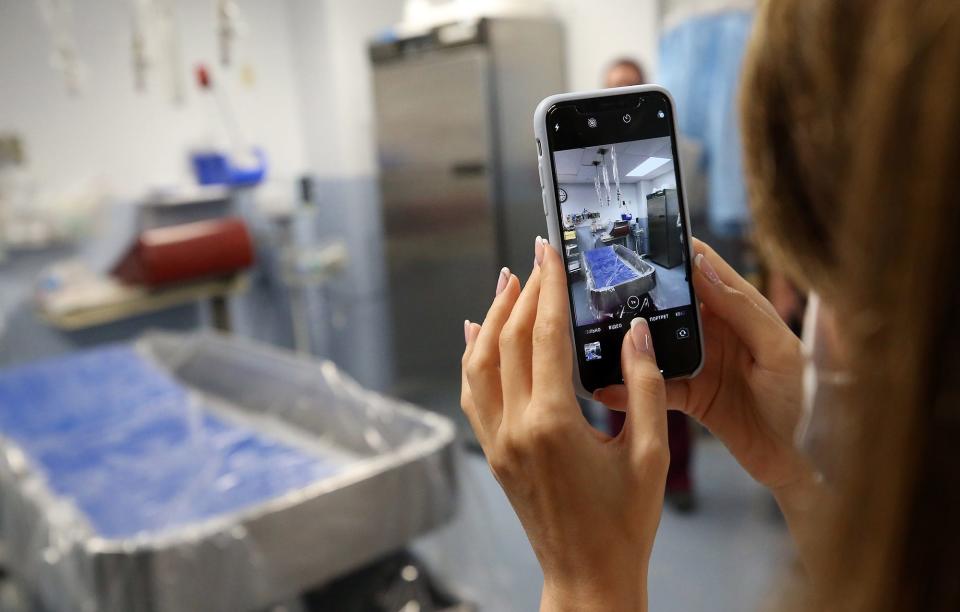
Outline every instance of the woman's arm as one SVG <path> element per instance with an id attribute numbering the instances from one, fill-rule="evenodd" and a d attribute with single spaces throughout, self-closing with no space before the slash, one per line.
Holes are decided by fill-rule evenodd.
<path id="1" fill-rule="evenodd" d="M 811 514 L 814 509 L 824 502 L 824 498 L 827 494 L 825 486 L 812 472 L 808 471 L 797 481 L 772 490 L 775 499 L 784 516 L 792 538 L 796 544 L 800 559 L 805 567 L 811 567 L 813 563 L 814 545 L 819 534 L 812 529 Z"/>
<path id="2" fill-rule="evenodd" d="M 631 585 L 629 581 L 625 579 L 605 590 L 599 583 L 586 590 L 572 589 L 565 585 L 544 585 L 541 598 L 540 612 L 604 612 L 617 611 L 646 612 L 648 608 L 648 599 L 646 585 L 646 570 L 642 575 L 642 580 Z"/>

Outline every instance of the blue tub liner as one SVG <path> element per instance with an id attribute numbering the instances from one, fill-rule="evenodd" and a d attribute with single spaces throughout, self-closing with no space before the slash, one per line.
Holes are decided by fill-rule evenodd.
<path id="1" fill-rule="evenodd" d="M 640 277 L 639 273 L 631 266 L 616 254 L 612 245 L 593 249 L 585 252 L 584 257 L 588 268 L 593 278 L 595 290 L 613 286 L 634 280 Z"/>
<path id="2" fill-rule="evenodd" d="M 126 344 L 96 349 L 0 371 L 0 434 L 17 443 L 54 493 L 72 501 L 101 537 L 120 538 L 181 527 L 247 509 L 333 475 L 344 467 L 342 459 L 309 449 L 295 447 L 267 435 L 242 422 L 224 418 L 160 367 Z"/>

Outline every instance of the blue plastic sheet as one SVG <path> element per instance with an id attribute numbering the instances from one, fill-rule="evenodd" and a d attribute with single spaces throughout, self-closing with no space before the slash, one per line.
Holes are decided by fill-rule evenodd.
<path id="1" fill-rule="evenodd" d="M 752 11 L 730 10 L 695 17 L 683 22 L 664 33 L 659 46 L 659 74 L 661 83 L 670 90 L 676 100 L 679 128 L 683 135 L 701 143 L 704 148 L 703 161 L 708 178 L 708 217 L 712 231 L 722 236 L 735 237 L 745 234 L 750 222 L 744 178 L 737 106 L 741 67 L 753 20 Z"/>
<path id="2" fill-rule="evenodd" d="M 0 432 L 18 444 L 55 493 L 72 500 L 101 536 L 116 538 L 169 529 L 248 508 L 338 472 L 338 460 L 290 446 L 237 422 L 225 420 L 163 370 L 127 345 L 84 352 L 0 372 Z"/>
<path id="3" fill-rule="evenodd" d="M 594 289 L 600 289 L 614 286 L 637 279 L 640 275 L 626 262 L 617 255 L 612 246 L 597 248 L 584 252 L 584 258 L 594 282 Z"/>

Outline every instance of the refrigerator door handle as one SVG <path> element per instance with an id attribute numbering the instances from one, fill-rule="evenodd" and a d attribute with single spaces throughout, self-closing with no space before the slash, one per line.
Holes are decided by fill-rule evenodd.
<path id="1" fill-rule="evenodd" d="M 452 164 L 450 168 L 450 173 L 456 177 L 465 178 L 480 177 L 486 175 L 487 171 L 487 165 L 485 161 L 479 160 L 469 161 L 471 160 L 464 160 Z"/>

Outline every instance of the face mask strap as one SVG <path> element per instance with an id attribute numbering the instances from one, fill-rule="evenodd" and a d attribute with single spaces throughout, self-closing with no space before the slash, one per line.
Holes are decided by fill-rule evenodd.
<path id="1" fill-rule="evenodd" d="M 822 440 L 822 425 L 836 424 L 828 422 L 829 410 L 819 405 L 818 397 L 822 398 L 825 388 L 835 388 L 847 386 L 853 381 L 852 376 L 845 372 L 827 369 L 818 367 L 815 359 L 820 309 L 820 297 L 814 292 L 810 292 L 801 334 L 804 363 L 802 377 L 802 412 L 794 433 L 794 446 L 804 454 L 814 466 L 818 480 L 823 480 L 823 469 L 828 462 L 824 452 L 825 448 Z M 821 427 L 817 427 L 816 421 Z"/>

